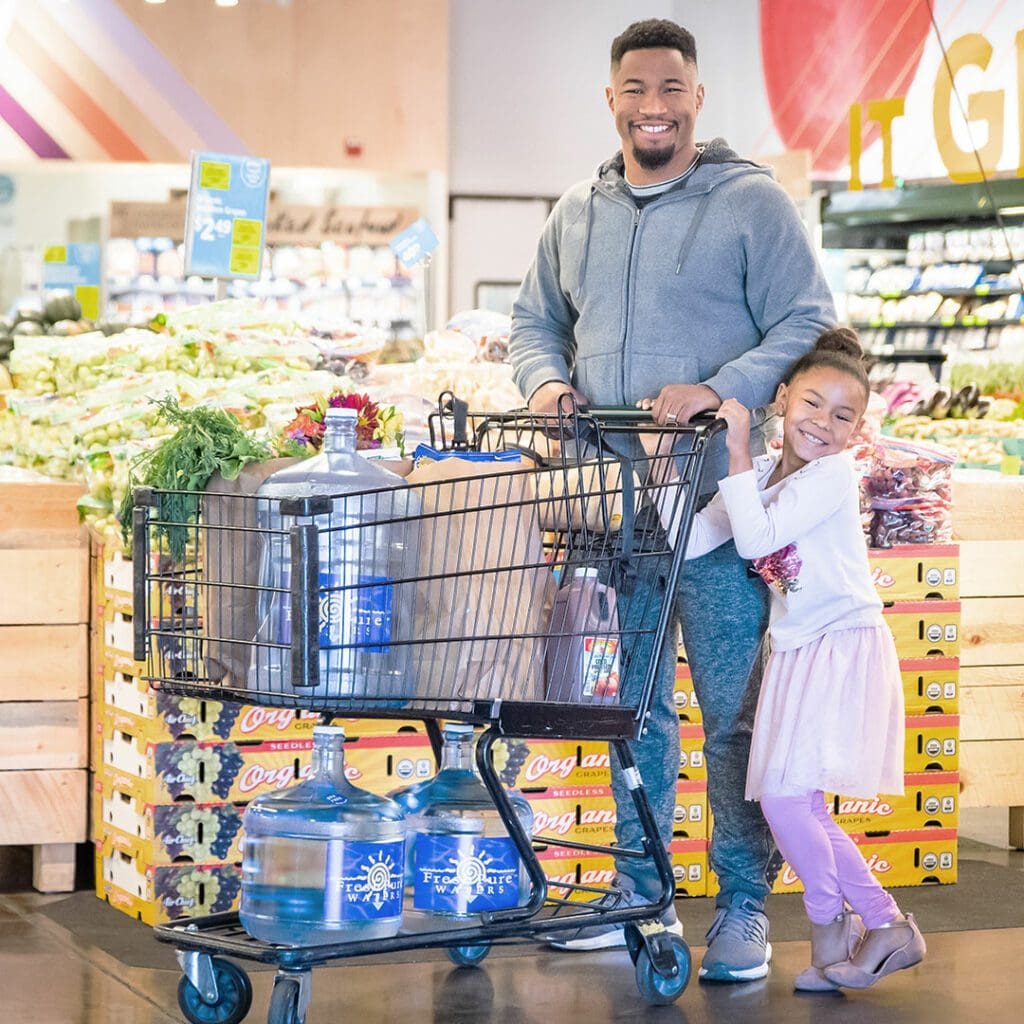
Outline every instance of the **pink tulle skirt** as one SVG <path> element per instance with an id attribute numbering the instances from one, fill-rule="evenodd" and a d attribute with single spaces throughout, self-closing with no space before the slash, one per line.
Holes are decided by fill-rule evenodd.
<path id="1" fill-rule="evenodd" d="M 903 793 L 905 724 L 901 672 L 892 637 L 885 624 L 830 632 L 801 647 L 772 653 L 766 666 L 754 726 L 746 786 L 746 799 L 757 800 L 762 794 L 791 795 L 817 790 L 861 797 Z"/>

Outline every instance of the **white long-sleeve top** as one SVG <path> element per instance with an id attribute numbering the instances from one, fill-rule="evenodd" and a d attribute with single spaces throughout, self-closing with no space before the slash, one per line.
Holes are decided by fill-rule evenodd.
<path id="1" fill-rule="evenodd" d="M 757 457 L 752 470 L 721 479 L 719 492 L 694 519 L 686 553 L 687 559 L 700 556 L 733 538 L 740 557 L 750 559 L 771 590 L 770 634 L 773 650 L 796 649 L 830 631 L 882 624 L 882 604 L 873 585 L 859 513 L 858 480 L 848 456 L 842 453 L 817 458 L 769 489 L 766 485 L 777 462 L 773 456 Z"/>

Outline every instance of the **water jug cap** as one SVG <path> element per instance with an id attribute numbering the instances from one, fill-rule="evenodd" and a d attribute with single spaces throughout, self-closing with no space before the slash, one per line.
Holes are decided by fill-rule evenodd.
<path id="1" fill-rule="evenodd" d="M 575 569 L 575 578 L 598 578 L 599 574 L 599 569 L 592 567 L 580 567 Z"/>
<path id="2" fill-rule="evenodd" d="M 444 733 L 454 733 L 461 736 L 472 735 L 474 731 L 472 724 L 468 723 L 461 723 L 449 722 L 444 727 Z"/>
<path id="3" fill-rule="evenodd" d="M 358 419 L 358 411 L 354 409 L 339 407 L 330 407 L 326 410 L 325 419 L 349 419 L 354 420 Z"/>
<path id="4" fill-rule="evenodd" d="M 345 738 L 345 731 L 344 727 L 338 726 L 316 725 L 313 730 L 314 737 L 319 736 Z"/>

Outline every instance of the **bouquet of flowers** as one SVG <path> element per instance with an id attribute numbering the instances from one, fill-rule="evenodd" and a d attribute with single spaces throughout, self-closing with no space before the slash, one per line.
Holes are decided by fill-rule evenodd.
<path id="1" fill-rule="evenodd" d="M 296 408 L 296 415 L 283 429 L 274 446 L 279 456 L 308 457 L 321 451 L 325 427 L 325 415 L 328 408 L 347 408 L 357 410 L 356 438 L 358 449 L 375 449 L 383 446 L 396 447 L 404 453 L 404 437 L 402 416 L 394 406 L 374 402 L 368 394 L 348 393 L 336 390 L 323 400 Z"/>

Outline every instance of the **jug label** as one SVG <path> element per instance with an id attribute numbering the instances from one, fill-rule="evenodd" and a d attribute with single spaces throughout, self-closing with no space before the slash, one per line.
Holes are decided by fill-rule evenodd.
<path id="1" fill-rule="evenodd" d="M 413 901 L 416 909 L 446 914 L 467 914 L 513 907 L 518 904 L 519 892 L 520 859 L 512 838 L 422 834 L 415 837 L 415 869 Z"/>
<path id="2" fill-rule="evenodd" d="M 341 585 L 341 576 L 329 571 L 320 571 L 319 576 L 318 628 L 319 643 L 322 648 L 335 647 L 341 644 L 341 629 L 344 613 L 343 609 L 344 593 L 334 589 Z M 292 636 L 292 619 L 291 596 L 288 591 L 291 585 L 291 570 L 290 563 L 286 562 L 281 565 L 281 588 L 287 592 L 280 595 L 278 628 L 276 642 L 290 645 Z"/>
<path id="3" fill-rule="evenodd" d="M 341 887 L 341 919 L 346 920 L 365 920 L 396 917 L 401 914 L 404 879 L 404 843 L 400 840 L 382 843 L 347 841 L 343 844 L 342 870 L 339 878 L 328 871 L 327 884 Z"/>
<path id="4" fill-rule="evenodd" d="M 356 618 L 355 643 L 372 645 L 363 649 L 369 653 L 388 653 L 391 638 L 392 624 L 393 587 L 389 577 L 360 575 L 356 601 Z"/>
<path id="5" fill-rule="evenodd" d="M 583 682 L 582 693 L 585 698 L 615 697 L 618 693 L 620 676 L 618 646 L 618 638 L 585 636 L 583 640 L 582 661 Z"/>

